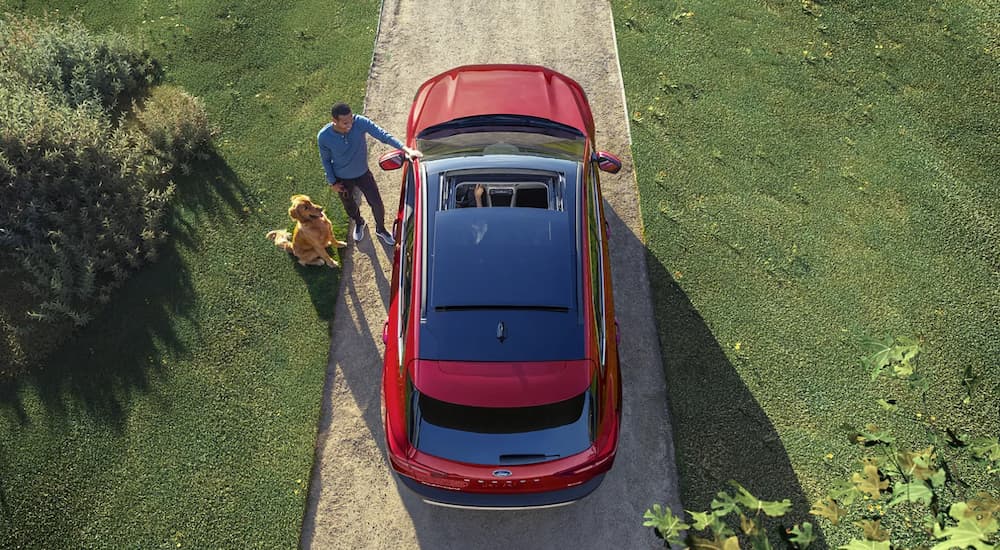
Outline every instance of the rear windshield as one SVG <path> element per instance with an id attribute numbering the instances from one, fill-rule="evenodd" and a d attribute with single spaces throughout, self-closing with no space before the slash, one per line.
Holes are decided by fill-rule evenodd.
<path id="1" fill-rule="evenodd" d="M 512 408 L 473 407 L 444 402 L 418 393 L 413 401 L 415 428 L 411 433 L 412 444 L 421 451 L 435 456 L 474 464 L 497 465 L 527 464 L 554 460 L 582 452 L 591 445 L 592 407 L 589 391 L 567 400 L 539 406 Z"/>

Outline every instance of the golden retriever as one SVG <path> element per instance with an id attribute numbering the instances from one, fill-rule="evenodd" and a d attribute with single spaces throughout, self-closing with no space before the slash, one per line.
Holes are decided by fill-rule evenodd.
<path id="1" fill-rule="evenodd" d="M 286 230 L 276 230 L 268 232 L 266 237 L 278 247 L 294 255 L 301 265 L 321 265 L 325 263 L 328 267 L 339 267 L 339 263 L 326 251 L 327 247 L 332 245 L 338 248 L 346 247 L 347 243 L 335 239 L 331 223 L 324 213 L 322 206 L 313 203 L 309 196 L 298 194 L 290 197 L 291 205 L 288 210 L 289 216 L 297 222 L 290 237 Z"/>

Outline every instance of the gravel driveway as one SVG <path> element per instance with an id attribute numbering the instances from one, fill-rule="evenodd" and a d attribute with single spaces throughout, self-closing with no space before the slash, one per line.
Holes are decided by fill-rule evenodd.
<path id="1" fill-rule="evenodd" d="M 548 66 L 580 82 L 589 97 L 596 121 L 598 147 L 620 154 L 626 165 L 618 175 L 604 175 L 602 181 L 609 220 L 615 301 L 622 334 L 621 360 L 624 385 L 624 419 L 616 464 L 596 493 L 573 505 L 544 510 L 495 512 L 458 510 L 427 505 L 394 481 L 385 454 L 380 405 L 381 332 L 388 305 L 392 250 L 368 237 L 345 256 L 341 294 L 337 301 L 316 454 L 302 536 L 302 547 L 322 549 L 359 548 L 583 549 L 658 548 L 662 545 L 642 523 L 643 510 L 658 501 L 680 510 L 662 366 L 651 305 L 641 220 L 629 146 L 628 126 L 609 3 L 601 0 L 528 0 L 504 1 L 384 0 L 364 113 L 402 139 L 411 100 L 419 85 L 429 77 L 459 65 L 478 63 L 528 63 Z M 399 173 L 376 173 L 391 218 L 398 202 Z M 372 161 L 388 149 L 375 141 L 370 150 Z"/>

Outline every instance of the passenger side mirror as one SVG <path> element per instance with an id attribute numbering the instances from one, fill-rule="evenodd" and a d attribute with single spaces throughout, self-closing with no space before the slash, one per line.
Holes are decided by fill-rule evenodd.
<path id="1" fill-rule="evenodd" d="M 403 166 L 406 156 L 402 150 L 398 150 L 398 149 L 383 155 L 379 158 L 378 163 L 381 169 L 387 171 L 397 170 Z"/>
<path id="2" fill-rule="evenodd" d="M 596 153 L 595 157 L 598 163 L 598 166 L 601 171 L 614 174 L 619 172 L 622 166 L 622 161 L 615 155 L 602 150 Z"/>

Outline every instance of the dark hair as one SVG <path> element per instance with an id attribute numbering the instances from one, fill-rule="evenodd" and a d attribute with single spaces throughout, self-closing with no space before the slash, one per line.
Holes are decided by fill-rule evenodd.
<path id="1" fill-rule="evenodd" d="M 331 116 L 334 118 L 345 115 L 349 115 L 353 113 L 352 112 L 350 106 L 345 103 L 337 103 L 332 106 L 331 112 Z"/>

